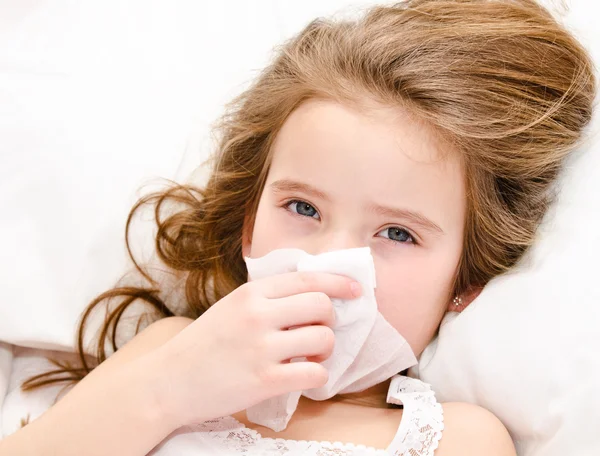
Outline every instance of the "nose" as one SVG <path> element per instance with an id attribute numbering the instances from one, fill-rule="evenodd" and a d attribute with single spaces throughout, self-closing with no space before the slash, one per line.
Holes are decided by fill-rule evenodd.
<path id="1" fill-rule="evenodd" d="M 317 251 L 314 254 L 346 249 L 361 247 L 365 246 L 363 241 L 356 235 L 351 233 L 346 230 L 341 231 L 333 231 L 329 233 L 325 233 L 319 240 L 315 250 Z"/>

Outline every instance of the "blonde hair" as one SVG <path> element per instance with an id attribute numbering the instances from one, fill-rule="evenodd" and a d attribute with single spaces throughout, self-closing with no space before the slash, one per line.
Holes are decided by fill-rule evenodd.
<path id="1" fill-rule="evenodd" d="M 178 313 L 198 318 L 212 304 L 246 281 L 247 273 L 241 252 L 242 230 L 245 218 L 252 224 L 269 166 L 269 152 L 274 139 L 289 114 L 307 99 L 319 98 L 359 105 L 365 97 L 388 106 L 401 106 L 429 125 L 460 153 L 465 166 L 468 207 L 465 223 L 464 253 L 458 267 L 454 290 L 457 294 L 473 286 L 481 286 L 513 266 L 534 240 L 536 230 L 552 199 L 551 189 L 565 158 L 577 145 L 591 117 L 595 86 L 592 62 L 584 49 L 545 9 L 532 0 L 408 0 L 392 6 L 375 6 L 357 20 L 313 20 L 299 34 L 279 47 L 275 57 L 248 89 L 226 106 L 226 112 L 215 126 L 220 138 L 210 179 L 204 188 L 181 184 L 141 199 L 130 212 L 126 233 L 136 209 L 147 203 L 154 203 L 157 223 L 156 252 L 167 268 L 184 273 L 187 310 L 178 310 L 160 298 L 158 284 L 136 262 L 136 266 L 151 284 L 147 286 L 113 288 L 97 297 L 86 310 L 77 333 L 82 367 L 60 366 L 58 370 L 34 377 L 24 387 L 29 389 L 55 381 L 78 380 L 95 367 L 84 356 L 83 338 L 90 313 L 104 301 L 119 298 L 119 304 L 109 312 L 99 335 L 97 362 L 105 360 L 107 342 L 117 351 L 116 334 L 120 318 L 129 305 L 138 299 L 150 305 L 156 319 Z M 169 201 L 184 207 L 162 220 L 161 211 Z"/>

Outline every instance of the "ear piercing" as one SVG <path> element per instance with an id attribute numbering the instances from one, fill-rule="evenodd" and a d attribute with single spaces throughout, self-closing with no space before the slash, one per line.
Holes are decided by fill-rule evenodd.
<path id="1" fill-rule="evenodd" d="M 457 296 L 453 299 L 453 303 L 455 307 L 460 307 L 462 304 L 462 298 L 458 296 Z"/>

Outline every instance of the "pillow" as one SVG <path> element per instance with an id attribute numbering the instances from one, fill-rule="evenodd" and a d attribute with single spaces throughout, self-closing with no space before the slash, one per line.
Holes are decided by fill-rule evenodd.
<path id="1" fill-rule="evenodd" d="M 497 415 L 510 431 L 520 456 L 552 456 L 600 454 L 600 356 L 600 297 L 598 261 L 600 254 L 600 122 L 597 111 L 588 132 L 589 140 L 569 161 L 559 183 L 561 188 L 559 198 L 541 226 L 536 244 L 513 272 L 497 278 L 487 285 L 481 295 L 461 314 L 449 313 L 441 326 L 438 338 L 425 350 L 414 373 L 433 386 L 440 401 L 465 401 L 479 404 Z M 591 51 L 596 62 L 600 61 L 600 34 L 594 19 L 593 2 L 572 2 L 564 21 Z"/>
<path id="2" fill-rule="evenodd" d="M 3 435 L 3 412 L 3 405 L 8 388 L 11 375 L 12 367 L 13 351 L 11 346 L 5 343 L 0 343 L 0 440 Z"/>
<path id="3" fill-rule="evenodd" d="M 138 196 L 156 187 L 158 177 L 182 181 L 205 159 L 210 145 L 208 125 L 218 117 L 224 105 L 252 75 L 252 69 L 263 67 L 272 46 L 281 39 L 277 12 L 269 2 L 235 2 L 235 15 L 231 14 L 232 3 L 127 1 L 121 2 L 29 2 L 11 0 L 0 2 L 0 138 L 3 152 L 0 156 L 0 237 L 4 240 L 0 264 L 0 340 L 24 346 L 64 350 L 72 350 L 77 320 L 86 303 L 113 285 L 131 265 L 127 260 L 123 233 L 127 216 Z M 132 248 L 145 252 L 147 242 L 134 236 Z M 254 17 L 264 22 L 257 34 Z"/>

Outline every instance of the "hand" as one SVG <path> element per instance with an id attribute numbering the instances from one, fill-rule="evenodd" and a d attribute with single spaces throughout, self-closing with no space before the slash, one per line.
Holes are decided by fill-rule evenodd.
<path id="1" fill-rule="evenodd" d="M 236 413 L 271 397 L 290 392 L 324 386 L 328 379 L 328 371 L 320 363 L 331 355 L 334 344 L 333 324 L 335 315 L 330 298 L 351 299 L 360 296 L 360 284 L 346 277 L 328 273 L 306 272 L 294 272 L 269 277 L 244 284 L 216 303 L 197 319 L 153 353 L 163 372 L 158 385 L 163 408 L 180 426 Z M 290 358 L 307 357 L 307 361 L 290 363 Z"/>

